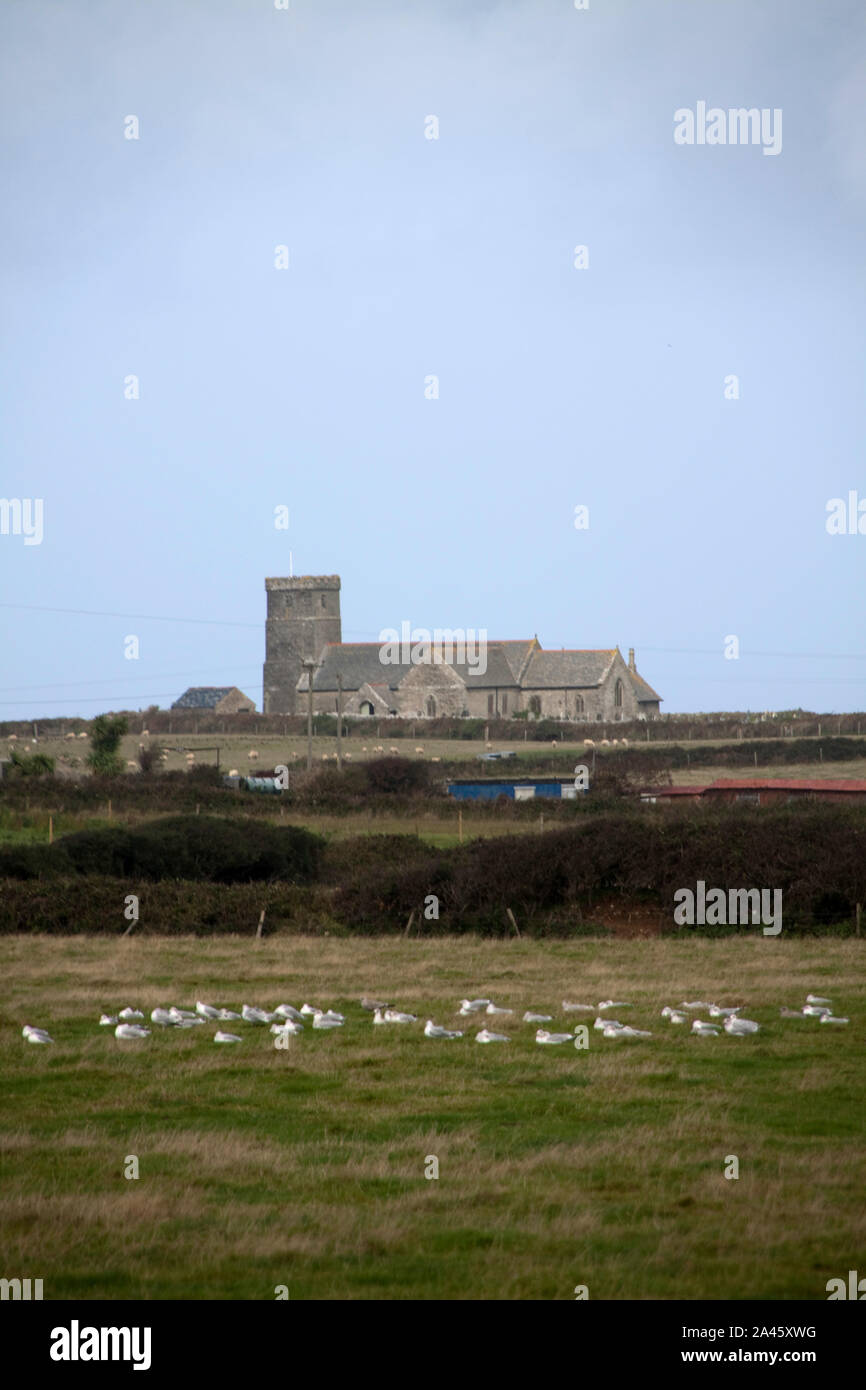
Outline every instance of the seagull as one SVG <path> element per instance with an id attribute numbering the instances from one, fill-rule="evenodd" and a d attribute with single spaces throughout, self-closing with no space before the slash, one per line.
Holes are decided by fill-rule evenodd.
<path id="1" fill-rule="evenodd" d="M 197 1014 L 203 1018 L 214 1020 L 219 1019 L 220 1015 L 220 1009 L 197 1000 L 195 1008 Z"/>
<path id="2" fill-rule="evenodd" d="M 317 1008 L 305 1002 L 301 1007 L 299 1011 L 301 1015 L 312 1016 L 321 1011 Z"/>
<path id="3" fill-rule="evenodd" d="M 384 1022 L 389 1023 L 398 1023 L 403 1024 L 417 1021 L 417 1016 L 393 1009 L 385 1009 L 383 1016 Z"/>
<path id="4" fill-rule="evenodd" d="M 219 1011 L 219 1019 L 222 1021 L 240 1020 L 241 1014 L 225 1008 L 221 1008 Z"/>
<path id="5" fill-rule="evenodd" d="M 552 1021 L 552 1016 L 534 1012 L 527 1010 L 523 1016 L 523 1021 L 528 1022 L 543 1022 Z"/>
<path id="6" fill-rule="evenodd" d="M 206 1020 L 199 1017 L 188 1018 L 184 1017 L 178 1021 L 174 1022 L 173 1026 L 178 1029 L 182 1030 L 205 1025 Z"/>
<path id="7" fill-rule="evenodd" d="M 780 1009 L 780 1016 L 787 1018 L 796 1018 L 801 1019 L 804 1015 L 802 1010 L 791 1010 L 782 1006 Z"/>
<path id="8" fill-rule="evenodd" d="M 22 1035 L 30 1044 L 50 1044 L 55 1041 L 46 1030 L 35 1028 L 26 1024 L 22 1030 Z"/>
<path id="9" fill-rule="evenodd" d="M 849 1019 L 847 1018 L 833 1016 L 829 1014 L 824 1014 L 820 1020 L 821 1024 L 849 1024 Z"/>
<path id="10" fill-rule="evenodd" d="M 486 998 L 480 999 L 472 1000 L 464 999 L 460 1001 L 459 1013 L 464 1014 L 479 1012 L 485 1009 L 492 1001 Z"/>
<path id="11" fill-rule="evenodd" d="M 757 1022 L 737 1017 L 729 1017 L 725 1019 L 724 1026 L 726 1032 L 730 1034 L 739 1036 L 757 1033 L 760 1026 Z"/>
<path id="12" fill-rule="evenodd" d="M 432 1020 L 428 1019 L 424 1028 L 424 1035 L 431 1038 L 454 1039 L 462 1037 L 463 1033 L 459 1031 L 451 1031 L 443 1027 L 434 1024 Z"/>
<path id="13" fill-rule="evenodd" d="M 609 999 L 598 1004 L 599 1011 L 614 1007 L 632 1007 L 632 1005 L 623 1001 L 619 1001 L 619 1002 Z"/>
<path id="14" fill-rule="evenodd" d="M 344 1015 L 334 1010 L 316 1010 L 314 1018 L 324 1018 L 337 1023 L 344 1023 L 345 1019 Z"/>
<path id="15" fill-rule="evenodd" d="M 199 1016 L 193 1011 L 180 1009 L 175 1006 L 171 1006 L 169 1013 L 172 1023 L 177 1024 L 181 1024 L 190 1020 L 198 1020 Z M 124 1017 L 121 1013 L 120 1017 Z"/>
<path id="16" fill-rule="evenodd" d="M 682 1024 L 687 1021 L 687 1014 L 681 1010 L 677 1010 L 668 1007 L 662 1010 L 662 1016 L 667 1018 L 670 1024 Z"/>
<path id="17" fill-rule="evenodd" d="M 619 1021 L 612 1019 L 606 1019 L 599 1016 L 595 1019 L 593 1027 L 597 1030 L 602 1030 L 607 1027 L 620 1028 L 624 1026 Z"/>
<path id="18" fill-rule="evenodd" d="M 290 1019 L 282 1023 L 273 1023 L 270 1028 L 270 1031 L 274 1036 L 283 1034 L 292 1035 L 298 1035 L 304 1032 L 304 1025 L 296 1021 Z M 313 1026 L 316 1026 L 315 1019 Z M 325 1026 L 320 1024 L 320 1027 Z"/>
<path id="19" fill-rule="evenodd" d="M 383 1010 L 392 1007 L 387 1002 L 364 997 L 361 1001 L 361 1007 L 367 1011 Z"/>
<path id="20" fill-rule="evenodd" d="M 510 1015 L 514 1012 L 512 1009 L 495 1006 L 491 1001 L 487 1006 L 485 1011 L 487 1015 Z"/>
<path id="21" fill-rule="evenodd" d="M 605 1027 L 603 1031 L 603 1037 L 652 1037 L 651 1032 L 634 1028 L 630 1026 L 620 1025 L 616 1027 Z"/>
<path id="22" fill-rule="evenodd" d="M 480 1043 L 509 1042 L 510 1038 L 505 1035 L 492 1032 L 485 1028 L 476 1033 L 476 1041 Z"/>
<path id="23" fill-rule="evenodd" d="M 268 1023 L 272 1021 L 272 1016 L 265 1011 L 248 1005 L 243 1005 L 241 1015 L 244 1021 L 260 1024 Z M 314 1010 L 308 1010 L 310 1013 Z"/>
<path id="24" fill-rule="evenodd" d="M 228 1032 L 217 1030 L 214 1035 L 214 1042 L 219 1044 L 226 1043 L 237 1043 L 242 1041 L 241 1037 Z"/>
<path id="25" fill-rule="evenodd" d="M 807 1004 L 814 1005 L 829 1005 L 833 1002 L 829 999 L 814 995 L 810 993 L 806 997 Z"/>
<path id="26" fill-rule="evenodd" d="M 710 1005 L 709 1010 L 710 1016 L 714 1018 L 724 1018 L 735 1017 L 740 1013 L 743 1006 L 739 1006 L 735 1008 L 722 1008 L 716 1005 Z"/>
<path id="27" fill-rule="evenodd" d="M 141 1020 L 145 1019 L 142 1011 L 127 1007 L 120 1011 L 118 1017 L 124 1021 Z"/>
<path id="28" fill-rule="evenodd" d="M 171 1011 L 160 1007 L 152 1009 L 151 1016 L 151 1021 L 161 1026 L 166 1027 L 176 1024 L 178 1020 L 172 1015 Z"/>
<path id="29" fill-rule="evenodd" d="M 562 1001 L 561 1007 L 564 1012 L 595 1012 L 595 1006 L 585 1004 Z"/>
<path id="30" fill-rule="evenodd" d="M 138 1039 L 150 1036 L 150 1030 L 134 1023 L 120 1023 L 115 1029 L 115 1036 L 120 1039 Z"/>
<path id="31" fill-rule="evenodd" d="M 574 1041 L 573 1035 L 569 1033 L 553 1033 L 540 1027 L 536 1032 L 536 1036 L 535 1040 L 537 1044 L 546 1045 L 556 1045 Z"/>
<path id="32" fill-rule="evenodd" d="M 299 1022 L 302 1016 L 300 1011 L 287 1004 L 280 1004 L 273 1010 L 274 1014 L 284 1019 L 291 1019 Z"/>
<path id="33" fill-rule="evenodd" d="M 343 1026 L 342 1022 L 323 1013 L 319 1013 L 313 1017 L 312 1028 L 319 1030 L 326 1030 L 338 1028 Z"/>
<path id="34" fill-rule="evenodd" d="M 114 1016 L 103 1013 L 100 1018 L 99 1022 L 99 1026 L 114 1026 L 117 1024 L 118 1020 L 117 1016 Z"/>
<path id="35" fill-rule="evenodd" d="M 825 1006 L 811 1005 L 806 1005 L 802 1010 L 803 1016 L 814 1017 L 821 1017 L 831 1013 L 831 1009 Z"/>
<path id="36" fill-rule="evenodd" d="M 720 1031 L 719 1028 L 704 1021 L 695 1019 L 692 1023 L 692 1032 L 697 1035 L 702 1036 L 718 1036 Z"/>

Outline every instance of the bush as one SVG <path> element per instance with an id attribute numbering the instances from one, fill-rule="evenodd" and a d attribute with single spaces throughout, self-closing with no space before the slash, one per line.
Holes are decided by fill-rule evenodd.
<path id="1" fill-rule="evenodd" d="M 429 783 L 430 771 L 427 763 L 394 756 L 367 762 L 364 766 L 368 788 L 374 793 L 390 795 L 402 795 L 420 792 L 426 789 Z"/>
<path id="2" fill-rule="evenodd" d="M 51 775 L 55 772 L 55 760 L 43 753 L 25 754 L 13 749 L 9 762 L 8 775 L 14 777 L 33 777 Z"/>
<path id="3" fill-rule="evenodd" d="M 78 832 L 61 838 L 54 846 L 14 847 L 0 851 L 0 875 L 29 878 L 71 874 L 150 880 L 180 879 L 230 884 L 260 881 L 309 882 L 318 875 L 322 840 L 304 829 L 202 816 L 182 816 L 155 821 L 134 830 L 114 828 Z"/>

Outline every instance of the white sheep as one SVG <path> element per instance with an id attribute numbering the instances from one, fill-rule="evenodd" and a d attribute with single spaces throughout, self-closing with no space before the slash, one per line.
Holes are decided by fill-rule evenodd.
<path id="1" fill-rule="evenodd" d="M 399 748 L 392 746 L 388 748 L 391 755 L 399 755 Z"/>
<path id="2" fill-rule="evenodd" d="M 248 754 L 248 760 L 257 760 L 259 755 L 257 750 L 250 750 Z"/>
<path id="3" fill-rule="evenodd" d="M 135 761 L 128 760 L 126 764 L 127 768 L 132 769 L 136 769 L 138 765 Z"/>
<path id="4" fill-rule="evenodd" d="M 414 751 L 415 751 L 416 754 L 423 754 L 424 752 L 424 748 L 422 747 L 416 747 Z"/>
<path id="5" fill-rule="evenodd" d="M 347 761 L 352 760 L 352 754 L 348 752 L 343 755 L 345 760 Z"/>
<path id="6" fill-rule="evenodd" d="M 240 775 L 237 769 L 231 768 L 228 774 L 231 777 L 236 777 Z"/>
<path id="7" fill-rule="evenodd" d="M 440 757 L 436 756 L 432 756 L 434 757 L 431 757 L 431 762 L 435 763 L 439 763 L 441 761 Z"/>
<path id="8" fill-rule="evenodd" d="M 585 738 L 583 741 L 585 747 L 594 747 L 594 740 L 590 738 Z"/>
<path id="9" fill-rule="evenodd" d="M 74 731 L 69 731 L 65 736 L 66 740 L 74 740 L 76 736 Z"/>
<path id="10" fill-rule="evenodd" d="M 18 735 L 13 733 L 8 736 L 8 741 L 11 742 L 17 741 Z"/>
<path id="11" fill-rule="evenodd" d="M 605 738 L 601 740 L 602 747 L 603 746 L 609 746 L 610 742 L 609 739 Z"/>
<path id="12" fill-rule="evenodd" d="M 620 741 L 622 747 L 628 748 L 628 739 L 624 738 L 623 737 Z"/>

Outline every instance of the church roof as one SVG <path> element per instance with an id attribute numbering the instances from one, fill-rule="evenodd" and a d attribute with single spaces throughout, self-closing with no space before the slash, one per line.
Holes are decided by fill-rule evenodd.
<path id="1" fill-rule="evenodd" d="M 658 694 L 643 678 L 638 675 L 636 671 L 630 671 L 629 673 L 635 692 L 636 699 L 640 702 L 645 701 L 660 701 L 661 697 Z"/>
<path id="2" fill-rule="evenodd" d="M 237 687 L 190 687 L 172 704 L 171 709 L 213 709 L 226 696 Z"/>
<path id="3" fill-rule="evenodd" d="M 325 647 L 321 664 L 314 675 L 314 692 L 337 691 L 337 674 L 342 675 L 343 690 L 357 690 L 365 683 L 373 686 L 386 684 L 390 689 L 396 689 L 414 666 L 411 662 L 384 663 L 380 660 L 381 642 L 344 644 L 330 643 Z M 503 643 L 488 644 L 486 670 L 479 672 L 477 663 L 455 661 L 448 663 L 465 683 L 467 688 L 513 687 L 517 684 L 514 673 L 505 653 Z M 306 689 L 306 677 L 301 677 L 302 686 Z M 511 646 L 520 647 L 528 644 L 512 643 Z"/>
<path id="4" fill-rule="evenodd" d="M 602 682 L 616 654 L 616 649 L 595 650 L 537 650 L 533 652 L 521 682 L 524 689 L 555 689 L 597 686 Z"/>

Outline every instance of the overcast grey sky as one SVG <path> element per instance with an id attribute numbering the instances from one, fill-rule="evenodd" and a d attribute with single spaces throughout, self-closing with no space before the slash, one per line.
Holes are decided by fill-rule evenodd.
<path id="1" fill-rule="evenodd" d="M 1 603 L 151 616 L 145 620 L 0 607 L 0 718 L 168 704 L 189 684 L 237 684 L 261 704 L 266 574 L 314 573 L 342 575 L 344 640 L 375 640 L 384 626 L 485 628 L 493 638 L 538 636 L 544 646 L 637 648 L 638 668 L 665 698 L 662 709 L 864 709 L 866 534 L 829 535 L 827 502 L 866 494 L 864 383 L 866 12 L 859 0 L 591 0 L 587 11 L 568 0 L 291 0 L 286 12 L 269 0 L 7 0 L 2 9 L 2 497 L 44 500 L 42 543 L 0 534 Z M 674 112 L 698 107 L 780 109 L 782 146 L 675 144 Z M 216 620 L 225 626 L 153 621 L 169 615 Z M 739 637 L 740 660 L 724 659 L 726 636 Z M 139 660 L 124 659 L 124 638 L 139 637 Z M 289 507 L 289 530 L 274 528 L 276 506 Z M 589 529 L 574 529 L 577 505 L 589 507 Z M 128 376 L 139 378 L 140 399 L 124 398 Z M 588 267 L 574 268 L 577 245 L 588 247 Z"/>

